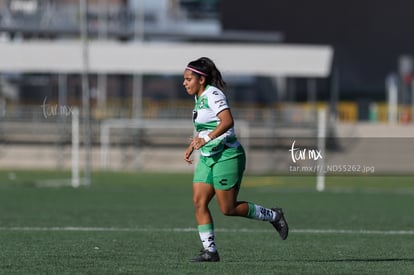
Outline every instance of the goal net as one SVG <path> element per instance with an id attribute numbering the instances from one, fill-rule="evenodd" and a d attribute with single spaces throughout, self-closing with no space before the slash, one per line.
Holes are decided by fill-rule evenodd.
<path id="1" fill-rule="evenodd" d="M 102 121 L 100 128 L 100 165 L 101 169 L 114 169 L 122 167 L 127 168 L 128 164 L 130 168 L 153 170 L 158 170 L 153 166 L 164 166 L 166 171 L 173 170 L 177 162 L 181 167 L 182 163 L 177 161 L 184 151 L 183 146 L 188 143 L 190 139 L 194 134 L 192 125 L 190 120 L 184 119 L 109 119 Z M 243 121 L 237 121 L 235 126 L 237 135 L 241 139 L 246 150 L 249 148 L 249 126 L 247 122 Z M 174 158 L 170 158 L 167 153 L 173 151 Z M 197 152 L 194 156 L 197 157 Z"/>

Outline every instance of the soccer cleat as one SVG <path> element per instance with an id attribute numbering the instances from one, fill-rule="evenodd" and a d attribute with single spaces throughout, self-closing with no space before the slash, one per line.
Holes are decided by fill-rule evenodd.
<path id="1" fill-rule="evenodd" d="M 220 261 L 219 255 L 217 251 L 215 252 L 211 252 L 207 250 L 202 250 L 200 254 L 201 255 L 199 255 L 191 260 L 193 262 L 216 262 Z"/>
<path id="2" fill-rule="evenodd" d="M 282 240 L 285 240 L 288 236 L 288 225 L 284 216 L 284 214 L 282 208 L 270 208 L 277 213 L 277 219 L 274 221 L 269 223 L 271 223 L 272 224 L 279 234 Z"/>

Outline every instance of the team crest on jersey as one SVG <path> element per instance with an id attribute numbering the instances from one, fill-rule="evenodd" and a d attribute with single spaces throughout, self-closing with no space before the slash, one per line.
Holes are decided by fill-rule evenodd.
<path id="1" fill-rule="evenodd" d="M 198 109 L 202 109 L 205 108 L 205 102 L 206 98 L 203 97 L 203 99 L 202 97 L 199 103 Z"/>

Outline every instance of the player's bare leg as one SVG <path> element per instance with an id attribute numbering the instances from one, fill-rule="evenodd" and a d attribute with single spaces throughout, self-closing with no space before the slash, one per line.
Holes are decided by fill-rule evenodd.
<path id="1" fill-rule="evenodd" d="M 216 247 L 215 243 L 214 226 L 212 217 L 208 206 L 211 200 L 215 196 L 215 191 L 212 185 L 207 184 L 203 183 L 193 183 L 193 202 L 195 210 L 196 222 L 197 220 L 199 234 L 203 245 L 203 248 L 200 255 L 191 260 L 197 262 L 215 262 L 219 261 L 219 256 Z"/>
<path id="2" fill-rule="evenodd" d="M 288 237 L 288 225 L 284 216 L 283 210 L 280 208 L 273 208 L 269 209 L 251 202 L 237 201 L 238 190 L 237 186 L 229 190 L 216 190 L 216 195 L 220 210 L 224 215 L 231 216 L 238 216 L 245 217 L 258 220 L 268 221 L 272 224 L 279 234 L 283 241 Z"/>

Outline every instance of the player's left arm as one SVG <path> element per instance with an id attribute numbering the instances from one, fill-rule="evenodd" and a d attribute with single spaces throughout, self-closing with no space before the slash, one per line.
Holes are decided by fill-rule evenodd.
<path id="1" fill-rule="evenodd" d="M 231 128 L 234 126 L 234 120 L 231 112 L 229 108 L 227 108 L 218 113 L 217 116 L 220 120 L 220 122 L 217 126 L 213 131 L 209 133 L 209 138 L 214 139 L 218 137 L 226 132 Z"/>
<path id="2" fill-rule="evenodd" d="M 217 114 L 217 116 L 220 120 L 220 122 L 214 130 L 208 134 L 209 138 L 212 140 L 218 137 L 226 132 L 231 128 L 234 126 L 234 120 L 231 112 L 229 108 L 228 108 L 221 111 Z M 207 143 L 204 138 L 195 137 L 192 142 L 193 148 L 197 150 L 203 146 Z"/>

